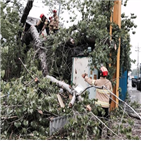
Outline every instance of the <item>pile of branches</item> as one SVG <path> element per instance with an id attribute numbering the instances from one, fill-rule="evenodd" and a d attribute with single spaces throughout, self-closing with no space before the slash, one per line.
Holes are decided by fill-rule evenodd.
<path id="1" fill-rule="evenodd" d="M 115 111 L 110 112 L 110 117 L 108 120 L 97 116 L 97 112 L 100 111 L 104 114 L 104 112 L 101 106 L 96 106 L 95 103 L 96 100 L 89 100 L 87 91 L 82 95 L 83 101 L 76 99 L 75 103 L 72 103 L 74 107 L 69 106 L 73 98 L 70 99 L 69 96 L 71 93 L 76 96 L 70 88 L 69 85 L 64 82 L 58 80 L 51 76 L 42 77 L 42 72 L 37 70 L 37 68 L 32 68 L 32 70 L 28 70 L 27 74 L 22 77 L 11 82 L 7 82 L 2 81 L 1 106 L 2 104 L 1 120 L 2 130 L 1 139 L 99 139 L 99 126 L 102 122 L 103 126 L 103 134 L 102 139 L 107 137 L 106 131 L 109 130 L 110 134 L 109 133 L 110 138 L 115 139 L 138 139 L 138 137 L 133 135 L 133 131 L 134 123 L 133 119 L 130 117 L 126 111 L 126 107 L 130 105 L 124 102 L 124 104 L 119 106 L 119 108 L 114 110 Z M 50 135 L 50 123 L 54 118 L 59 117 L 66 116 L 70 117 L 67 125 L 66 123 L 65 127 Z M 93 110 L 89 113 L 86 109 L 86 104 L 90 104 Z M 58 93 L 61 97 L 63 102 L 65 103 L 63 107 L 61 105 L 58 98 Z M 60 93 L 60 87 L 64 89 L 64 93 Z"/>

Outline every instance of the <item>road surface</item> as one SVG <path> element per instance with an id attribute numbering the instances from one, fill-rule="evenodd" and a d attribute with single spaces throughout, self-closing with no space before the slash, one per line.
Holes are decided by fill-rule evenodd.
<path id="1" fill-rule="evenodd" d="M 128 93 L 130 97 L 131 101 L 131 102 L 135 102 L 134 101 L 140 104 L 141 104 L 141 91 L 138 91 L 136 87 L 132 87 L 131 82 L 131 80 L 129 80 L 128 83 Z"/>

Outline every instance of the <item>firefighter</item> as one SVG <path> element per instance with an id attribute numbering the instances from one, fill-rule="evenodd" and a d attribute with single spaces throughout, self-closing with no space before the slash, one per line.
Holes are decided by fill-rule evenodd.
<path id="1" fill-rule="evenodd" d="M 49 32 L 50 34 L 54 33 L 53 30 L 53 18 L 51 17 L 49 17 L 50 22 L 49 23 Z"/>
<path id="2" fill-rule="evenodd" d="M 43 14 L 41 14 L 40 17 L 41 20 L 37 23 L 36 27 L 40 35 L 44 30 L 45 28 L 46 30 L 47 35 L 49 35 L 49 33 L 47 29 L 49 24 L 49 22 L 45 15 Z"/>
<path id="3" fill-rule="evenodd" d="M 52 17 L 49 17 L 50 23 L 52 22 Z"/>
<path id="4" fill-rule="evenodd" d="M 110 98 L 110 94 L 107 90 L 101 89 L 96 89 L 96 99 L 98 99 L 98 101 L 96 101 L 96 103 L 97 105 L 101 105 L 103 109 L 105 112 L 106 113 L 104 114 L 103 116 L 101 111 L 98 111 L 98 116 L 101 117 L 105 117 L 107 119 L 109 118 L 109 114 Z M 93 85 L 101 87 L 104 85 L 105 87 L 111 91 L 112 91 L 112 83 L 107 79 L 106 78 L 108 75 L 108 71 L 106 67 L 102 66 L 100 69 L 100 79 L 95 80 L 88 77 L 86 73 L 84 74 L 82 74 L 82 76 L 86 82 L 90 84 L 91 85 Z M 100 132 L 99 136 L 101 137 L 102 133 L 102 124 L 99 125 L 100 129 L 99 127 Z M 90 105 L 87 105 L 86 107 L 88 111 L 91 111 L 91 109 Z M 107 130 L 107 138 L 109 134 Z"/>
<path id="5" fill-rule="evenodd" d="M 59 23 L 59 19 L 57 15 L 57 11 L 55 10 L 53 10 L 53 31 L 55 34 L 58 30 Z"/>

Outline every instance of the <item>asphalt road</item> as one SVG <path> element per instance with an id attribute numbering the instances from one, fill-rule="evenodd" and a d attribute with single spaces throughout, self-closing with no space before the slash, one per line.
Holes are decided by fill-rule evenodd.
<path id="1" fill-rule="evenodd" d="M 132 102 L 136 101 L 137 103 L 141 104 L 141 91 L 138 91 L 136 87 L 132 87 L 131 84 L 131 80 L 129 80 L 128 83 L 128 91 L 131 101 Z"/>

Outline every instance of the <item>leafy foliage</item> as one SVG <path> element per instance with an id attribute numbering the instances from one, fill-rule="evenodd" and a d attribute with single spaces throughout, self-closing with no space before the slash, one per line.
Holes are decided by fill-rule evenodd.
<path id="1" fill-rule="evenodd" d="M 21 47 L 21 44 L 18 38 L 17 37 L 18 32 L 22 30 L 20 26 L 18 21 L 20 20 L 20 14 L 22 7 L 21 9 L 21 4 L 15 0 L 13 3 L 9 4 L 5 4 L 4 2 L 0 2 L 1 4 L 1 43 L 2 49 L 1 47 L 2 57 L 2 64 L 1 69 L 5 71 L 4 79 L 7 80 L 15 76 L 19 77 L 20 75 L 21 68 L 20 66 L 20 62 L 19 62 L 17 57 L 23 57 L 24 55 L 24 47 Z"/>

